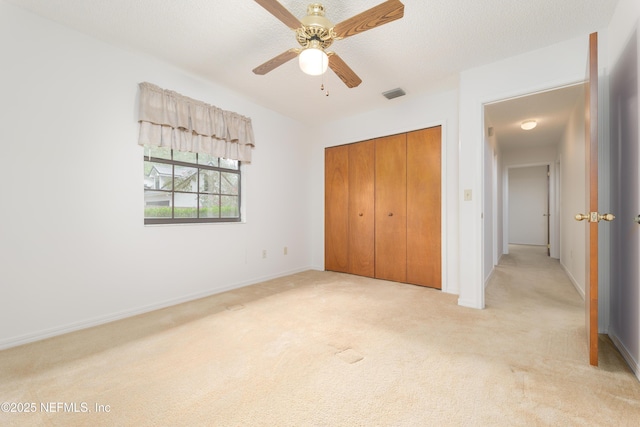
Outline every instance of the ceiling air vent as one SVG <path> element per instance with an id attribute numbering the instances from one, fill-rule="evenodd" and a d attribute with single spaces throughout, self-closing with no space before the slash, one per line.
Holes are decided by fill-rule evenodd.
<path id="1" fill-rule="evenodd" d="M 383 92 L 383 96 L 390 100 L 391 99 L 402 96 L 406 95 L 406 93 L 403 89 L 399 88 L 395 88 L 397 89 L 390 90 L 385 92 Z"/>

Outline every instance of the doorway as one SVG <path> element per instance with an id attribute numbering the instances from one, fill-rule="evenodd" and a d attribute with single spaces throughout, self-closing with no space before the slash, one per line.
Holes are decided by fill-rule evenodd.
<path id="1" fill-rule="evenodd" d="M 485 244 L 487 239 L 495 241 L 495 236 L 499 236 L 497 249 L 499 257 L 509 253 L 509 243 L 548 245 L 548 254 L 562 263 L 566 270 L 577 272 L 573 279 L 576 287 L 581 282 L 584 266 L 584 246 L 578 239 L 583 233 L 573 226 L 571 212 L 580 210 L 584 204 L 584 149 L 581 145 L 584 140 L 584 87 L 581 82 L 576 84 L 489 103 L 484 106 L 485 125 L 492 138 L 492 144 L 485 144 L 485 150 L 492 150 L 498 161 L 498 190 L 492 196 L 498 206 L 498 225 L 492 229 L 485 227 Z M 537 202 L 533 203 L 521 200 L 517 196 L 514 204 L 511 200 L 510 175 L 526 174 L 536 173 Z M 531 179 L 523 176 L 515 183 L 527 194 L 532 192 L 527 181 Z M 537 126 L 527 131 L 521 127 L 522 122 L 534 120 Z M 568 196 L 561 201 L 560 196 L 564 186 Z M 485 194 L 495 187 L 488 187 L 485 182 Z M 484 269 L 493 269 L 492 265 L 484 265 Z M 486 270 L 486 279 L 491 271 Z M 514 235 L 515 229 L 522 231 Z M 531 236 L 535 231 L 536 237 Z M 517 183 L 524 180 L 524 184 Z"/>
<path id="2" fill-rule="evenodd" d="M 549 206 L 549 180 L 550 176 L 549 165 L 538 165 L 540 166 L 510 167 L 507 174 L 508 184 L 507 202 L 506 200 L 508 214 L 506 219 L 507 239 L 509 244 L 529 245 L 550 247 Z"/>

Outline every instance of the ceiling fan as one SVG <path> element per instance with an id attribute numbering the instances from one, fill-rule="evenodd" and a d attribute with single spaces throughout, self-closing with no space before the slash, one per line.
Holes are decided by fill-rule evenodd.
<path id="1" fill-rule="evenodd" d="M 252 70 L 255 74 L 263 75 L 298 56 L 301 69 L 306 73 L 312 75 L 319 75 L 324 73 L 329 66 L 349 89 L 358 86 L 362 81 L 358 76 L 336 53 L 324 51 L 335 41 L 375 28 L 403 17 L 404 11 L 404 5 L 398 0 L 388 0 L 355 16 L 334 25 L 325 16 L 325 7 L 319 3 L 313 3 L 308 6 L 307 15 L 299 20 L 280 3 L 276 0 L 254 0 L 261 6 L 287 26 L 295 31 L 297 40 L 301 47 L 289 49 Z"/>

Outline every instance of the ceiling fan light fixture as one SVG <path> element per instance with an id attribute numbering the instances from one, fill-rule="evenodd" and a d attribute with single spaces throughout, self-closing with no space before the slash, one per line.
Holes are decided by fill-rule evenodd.
<path id="1" fill-rule="evenodd" d="M 528 120 L 523 122 L 522 122 L 520 127 L 524 130 L 530 130 L 536 127 L 537 126 L 537 122 L 534 120 Z"/>
<path id="2" fill-rule="evenodd" d="M 298 56 L 299 66 L 304 73 L 314 76 L 323 75 L 330 67 L 348 88 L 355 88 L 363 81 L 335 52 L 325 52 L 334 41 L 353 36 L 399 19 L 404 16 L 404 4 L 399 0 L 387 0 L 379 4 L 334 25 L 325 16 L 325 7 L 320 3 L 313 3 L 308 6 L 306 16 L 300 19 L 295 16 L 282 4 L 282 0 L 255 0 L 260 6 L 295 32 L 296 40 L 302 48 L 291 48 L 253 69 L 253 74 L 264 75 Z"/>
<path id="3" fill-rule="evenodd" d="M 327 70 L 328 66 L 328 55 L 320 48 L 315 46 L 311 46 L 301 51 L 299 57 L 299 66 L 303 72 L 309 75 L 316 76 L 324 74 Z"/>

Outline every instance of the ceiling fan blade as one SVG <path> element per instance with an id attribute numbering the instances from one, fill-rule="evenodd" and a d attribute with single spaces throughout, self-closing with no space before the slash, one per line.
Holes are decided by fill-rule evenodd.
<path id="1" fill-rule="evenodd" d="M 347 87 L 352 88 L 357 87 L 362 81 L 358 75 L 335 53 L 331 53 L 329 56 L 329 66 L 335 73 L 345 84 Z"/>
<path id="2" fill-rule="evenodd" d="M 396 20 L 402 18 L 404 14 L 404 4 L 397 0 L 389 0 L 383 3 L 344 21 L 334 26 L 335 39 L 340 39 L 348 37 L 374 28 Z"/>
<path id="3" fill-rule="evenodd" d="M 282 65 L 292 59 L 299 55 L 299 49 L 292 48 L 286 51 L 253 69 L 254 74 L 263 75 Z"/>
<path id="4" fill-rule="evenodd" d="M 255 0 L 256 2 L 290 28 L 295 30 L 301 27 L 302 25 L 299 20 L 280 3 L 276 0 Z"/>

